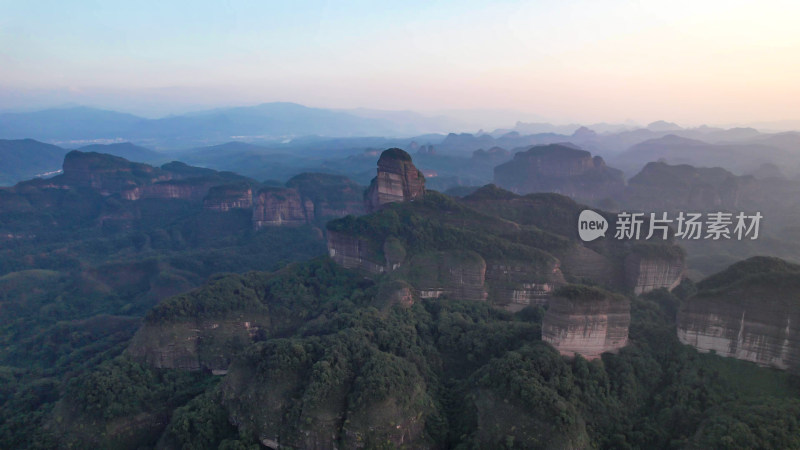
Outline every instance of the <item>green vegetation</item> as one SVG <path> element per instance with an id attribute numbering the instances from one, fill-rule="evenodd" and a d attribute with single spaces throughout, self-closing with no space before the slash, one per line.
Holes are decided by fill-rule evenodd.
<path id="1" fill-rule="evenodd" d="M 65 403 L 81 405 L 79 422 L 99 411 L 111 417 L 97 424 L 114 423 L 119 408 L 104 408 L 102 403 L 116 397 L 128 417 L 148 413 L 150 403 L 177 404 L 165 429 L 152 429 L 148 439 L 177 447 L 255 446 L 260 438 L 276 439 L 283 445 L 300 447 L 334 438 L 340 447 L 398 445 L 401 434 L 409 445 L 455 448 L 543 448 L 553 445 L 605 448 L 732 448 L 738 435 L 753 447 L 795 447 L 799 386 L 794 375 L 708 354 L 701 354 L 677 341 L 674 317 L 680 299 L 663 289 L 631 300 L 632 318 L 629 347 L 594 361 L 564 358 L 540 339 L 542 309 L 528 308 L 514 315 L 480 302 L 442 299 L 418 301 L 411 306 L 385 302 L 386 296 L 409 285 L 385 277 L 369 281 L 324 259 L 290 266 L 274 274 L 224 275 L 193 294 L 172 298 L 153 310 L 147 320 L 172 320 L 192 314 L 206 318 L 225 313 L 210 307 L 240 295 L 258 301 L 281 325 L 244 347 L 221 383 L 215 385 L 201 376 L 190 381 L 170 381 L 121 358 L 103 365 L 68 391 Z M 589 286 L 568 286 L 559 293 L 573 298 L 609 294 Z M 89 386 L 104 386 L 117 397 L 81 391 Z M 184 397 L 205 383 L 204 393 L 189 400 Z M 688 285 L 677 290 L 684 295 L 693 291 Z M 90 399 L 76 404 L 73 397 Z M 66 427 L 67 436 L 77 433 Z"/>
<path id="2" fill-rule="evenodd" d="M 11 189 L 0 191 L 0 304 L 0 369 L 4 386 L 0 390 L 0 448 L 29 448 L 43 438 L 41 432 L 52 416 L 56 402 L 74 379 L 86 377 L 100 364 L 120 355 L 142 322 L 143 315 L 162 299 L 191 290 L 215 273 L 281 269 L 290 262 L 325 254 L 325 243 L 313 227 L 283 228 L 252 232 L 249 212 L 218 213 L 204 210 L 200 202 L 172 199 L 125 200 L 118 194 L 104 196 L 89 187 L 76 187 L 89 179 L 69 180 L 62 175 L 53 179 L 24 182 Z M 257 184 L 238 175 L 172 163 L 158 169 L 102 154 L 74 152 L 69 157 L 71 164 L 85 164 L 99 171 L 93 174 L 117 189 L 129 180 L 138 183 L 166 173 L 189 178 L 171 182 L 204 189 L 207 183 L 250 185 Z M 146 414 L 164 415 L 189 400 L 189 396 L 162 410 Z M 66 189 L 46 188 L 48 184 L 64 182 L 73 187 Z M 153 397 L 154 404 L 162 401 L 163 397 Z M 202 348 L 214 347 L 209 341 Z"/>
<path id="3" fill-rule="evenodd" d="M 386 150 L 381 153 L 380 159 L 384 158 L 410 162 L 412 159 L 410 155 L 405 151 L 401 149 L 397 148 L 391 148 Z"/>
<path id="4" fill-rule="evenodd" d="M 559 288 L 552 294 L 555 296 L 565 298 L 571 300 L 598 300 L 613 297 L 614 294 L 598 288 L 590 286 L 578 285 L 574 284 L 570 284 Z"/>
<path id="5" fill-rule="evenodd" d="M 329 222 L 327 226 L 329 230 L 365 238 L 372 249 L 374 261 L 384 261 L 383 244 L 390 238 L 402 245 L 408 256 L 432 251 L 470 249 L 487 260 L 500 260 L 509 259 L 522 260 L 545 267 L 555 261 L 551 255 L 535 246 L 539 244 L 546 248 L 556 248 L 568 245 L 564 240 L 531 227 L 522 229 L 510 222 L 480 213 L 434 191 L 429 191 L 423 198 L 411 203 L 391 205 L 373 214 L 359 217 L 350 216 Z"/>

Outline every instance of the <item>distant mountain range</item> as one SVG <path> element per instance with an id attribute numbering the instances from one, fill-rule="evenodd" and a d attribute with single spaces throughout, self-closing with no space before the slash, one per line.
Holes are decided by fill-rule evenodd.
<path id="1" fill-rule="evenodd" d="M 312 135 L 333 137 L 370 136 L 409 136 L 434 132 L 445 132 L 465 125 L 445 117 L 429 117 L 411 112 L 394 112 L 367 110 L 344 111 L 307 107 L 292 103 L 266 103 L 257 106 L 224 108 L 156 119 L 148 119 L 128 114 L 85 107 L 54 109 L 35 112 L 0 114 L 0 138 L 11 139 L 32 138 L 72 146 L 76 144 L 112 140 L 122 140 L 148 144 L 154 147 L 175 148 L 214 144 L 235 140 L 264 141 L 280 141 L 290 138 Z"/>

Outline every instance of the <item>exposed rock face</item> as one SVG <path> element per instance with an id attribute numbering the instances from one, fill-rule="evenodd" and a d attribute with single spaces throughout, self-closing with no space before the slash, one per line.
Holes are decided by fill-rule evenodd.
<path id="1" fill-rule="evenodd" d="M 363 187 L 344 176 L 316 173 L 304 173 L 294 177 L 287 182 L 286 186 L 297 190 L 303 199 L 304 203 L 312 202 L 314 207 L 314 217 L 317 222 L 323 222 L 329 219 L 351 215 L 360 215 L 364 213 L 364 206 Z"/>
<path id="2" fill-rule="evenodd" d="M 383 152 L 378 162 L 377 176 L 373 180 L 365 195 L 365 206 L 368 213 L 378 210 L 382 205 L 395 202 L 411 201 L 425 194 L 425 177 L 414 165 L 409 154 L 400 149 L 393 148 Z"/>
<path id="3" fill-rule="evenodd" d="M 590 153 L 568 144 L 552 144 L 543 146 L 535 146 L 526 151 L 515 154 L 513 160 L 495 167 L 494 178 L 496 184 L 513 192 L 523 194 L 538 192 L 554 192 L 575 198 L 593 200 L 616 196 L 625 187 L 621 171 L 607 167 L 603 159 L 598 156 L 592 157 Z"/>
<path id="4" fill-rule="evenodd" d="M 328 230 L 328 239 L 327 243 L 330 257 L 338 264 L 349 269 L 360 269 L 365 270 L 371 273 L 381 273 L 386 270 L 385 266 L 370 259 L 375 252 L 370 249 L 370 243 L 365 239 L 350 235 Z"/>
<path id="5" fill-rule="evenodd" d="M 681 342 L 692 346 L 703 352 L 714 351 L 719 355 L 753 362 L 760 365 L 786 369 L 800 367 L 800 313 L 783 309 L 772 310 L 766 307 L 760 298 L 754 297 L 744 304 L 732 304 L 728 299 L 696 296 L 688 300 L 678 314 L 678 337 Z"/>
<path id="6" fill-rule="evenodd" d="M 594 283 L 608 287 L 619 287 L 623 285 L 623 274 L 619 267 L 608 257 L 582 245 L 578 244 L 571 248 L 561 256 L 562 263 L 561 268 L 564 273 L 576 280 L 589 280 Z"/>
<path id="7" fill-rule="evenodd" d="M 487 293 L 485 289 L 486 263 L 482 257 L 475 252 L 467 251 L 444 251 L 417 255 L 408 262 L 408 276 L 411 282 L 418 290 L 421 298 L 438 298 L 445 295 L 449 298 L 482 301 L 487 300 Z"/>
<path id="8" fill-rule="evenodd" d="M 297 191 L 293 189 L 266 188 L 259 191 L 254 201 L 253 214 L 253 225 L 256 230 L 269 226 L 298 226 L 306 224 L 312 221 L 314 216 L 314 204 L 310 201 L 303 201 Z"/>
<path id="9" fill-rule="evenodd" d="M 719 355 L 753 362 L 760 365 L 796 371 L 800 368 L 800 267 L 774 258 L 755 257 L 736 264 L 698 284 L 700 291 L 682 304 L 677 316 L 677 335 L 681 342 L 692 346 L 703 352 L 714 351 Z"/>
<path id="10" fill-rule="evenodd" d="M 630 320 L 630 303 L 627 298 L 594 288 L 572 285 L 559 289 L 550 301 L 550 305 L 543 319 L 542 330 L 542 339 L 555 347 L 562 355 L 573 356 L 578 353 L 588 359 L 598 358 L 602 353 L 617 350 L 627 345 Z"/>
<path id="11" fill-rule="evenodd" d="M 211 211 L 226 212 L 233 209 L 250 209 L 254 205 L 252 200 L 253 194 L 252 189 L 247 185 L 225 185 L 213 187 L 209 190 L 208 194 L 204 199 L 204 208 Z"/>
<path id="12" fill-rule="evenodd" d="M 215 183 L 210 181 L 180 180 L 170 180 L 129 189 L 120 193 L 123 199 L 134 201 L 144 199 L 180 199 L 198 203 L 203 200 L 209 190 Z"/>
<path id="13" fill-rule="evenodd" d="M 560 269 L 560 263 L 554 259 L 551 264 L 544 268 L 520 261 L 493 261 L 489 263 L 486 276 L 492 302 L 505 308 L 514 311 L 518 310 L 530 305 L 546 305 L 555 289 L 566 283 Z"/>
<path id="14" fill-rule="evenodd" d="M 642 294 L 656 289 L 663 288 L 671 290 L 680 284 L 685 270 L 685 265 L 682 256 L 677 256 L 645 255 L 633 253 L 627 256 L 625 260 L 625 272 L 627 285 L 636 294 Z"/>

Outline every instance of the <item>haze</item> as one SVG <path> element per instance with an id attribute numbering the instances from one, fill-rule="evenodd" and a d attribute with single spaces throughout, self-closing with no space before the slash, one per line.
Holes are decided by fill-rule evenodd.
<path id="1" fill-rule="evenodd" d="M 431 112 L 447 110 L 514 110 L 522 120 L 534 117 L 557 122 L 620 122 L 630 119 L 643 123 L 665 118 L 687 126 L 703 124 L 737 124 L 800 119 L 796 101 L 800 94 L 800 30 L 796 25 L 800 10 L 797 2 L 658 2 L 443 2 L 409 1 L 400 3 L 300 1 L 282 2 L 92 2 L 0 1 L 0 110 L 36 109 L 70 103 L 121 110 L 153 117 L 210 107 L 288 101 L 324 108 L 366 108 Z"/>

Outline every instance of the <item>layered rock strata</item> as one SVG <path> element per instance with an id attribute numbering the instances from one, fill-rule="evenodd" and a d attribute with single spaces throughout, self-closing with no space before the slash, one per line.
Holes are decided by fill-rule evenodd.
<path id="1" fill-rule="evenodd" d="M 627 345 L 630 320 L 630 303 L 627 298 L 598 289 L 583 286 L 569 285 L 556 291 L 550 301 L 550 305 L 543 319 L 542 330 L 542 339 L 555 347 L 562 355 L 569 356 L 579 354 L 588 359 L 598 358 L 602 353 L 615 351 Z"/>
<path id="2" fill-rule="evenodd" d="M 679 285 L 682 280 L 685 269 L 685 264 L 682 256 L 655 256 L 632 253 L 625 258 L 625 274 L 627 287 L 637 295 L 649 292 L 656 289 L 664 288 L 671 290 Z"/>
<path id="3" fill-rule="evenodd" d="M 393 148 L 383 152 L 378 162 L 377 176 L 372 181 L 365 195 L 365 206 L 367 212 L 372 212 L 377 210 L 387 203 L 411 201 L 425 194 L 425 177 L 414 165 L 409 154 L 399 148 Z"/>
<path id="4" fill-rule="evenodd" d="M 299 226 L 312 222 L 314 217 L 314 205 L 310 200 L 304 201 L 295 189 L 266 188 L 258 192 L 253 203 L 253 226 L 256 230 L 270 226 Z"/>

